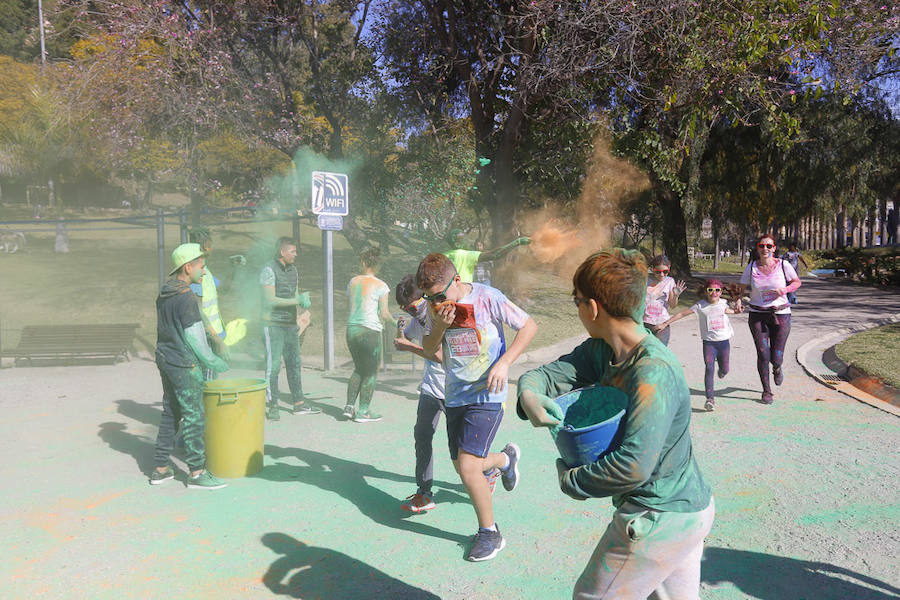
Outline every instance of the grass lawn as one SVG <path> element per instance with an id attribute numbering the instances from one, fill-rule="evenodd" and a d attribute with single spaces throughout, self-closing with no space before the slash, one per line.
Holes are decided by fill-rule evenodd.
<path id="1" fill-rule="evenodd" d="M 836 346 L 835 351 L 838 357 L 845 362 L 854 366 L 867 374 L 878 378 L 896 388 L 900 389 L 900 370 L 897 365 L 897 357 L 900 353 L 900 322 L 864 331 L 851 336 Z"/>
<path id="2" fill-rule="evenodd" d="M 55 254 L 53 225 L 21 226 L 28 239 L 28 251 L 0 256 L 0 334 L 4 351 L 15 347 L 23 325 L 42 324 L 140 323 L 139 340 L 150 351 L 156 340 L 155 299 L 158 291 L 156 229 L 134 228 L 88 230 L 75 223 L 69 225 L 70 253 Z M 217 278 L 222 279 L 232 270 L 227 256 L 240 253 L 247 257 L 248 265 L 235 270 L 231 290 L 220 295 L 220 308 L 224 321 L 243 316 L 254 321 L 258 316 L 260 291 L 257 279 L 261 266 L 271 258 L 273 242 L 280 235 L 292 235 L 290 222 L 213 225 L 214 249 L 208 265 Z M 534 270 L 519 274 L 518 285 L 526 293 L 513 295 L 539 324 L 539 332 L 530 349 L 552 344 L 583 332 L 570 298 L 571 282 L 546 270 Z M 311 291 L 313 321 L 303 340 L 303 354 L 321 356 L 324 347 L 322 322 L 324 269 L 321 251 L 322 233 L 313 226 L 302 225 L 298 264 L 302 288 Z M 346 283 L 359 271 L 356 255 L 341 235 L 334 235 L 335 347 L 338 356 L 348 356 L 344 339 L 347 310 Z M 379 274 L 392 288 L 404 274 L 414 272 L 421 257 L 397 253 L 388 256 Z M 179 241 L 178 228 L 170 225 L 165 232 L 167 268 L 171 251 Z M 391 293 L 391 312 L 399 312 Z M 93 227 L 109 227 L 102 223 L 90 223 Z"/>

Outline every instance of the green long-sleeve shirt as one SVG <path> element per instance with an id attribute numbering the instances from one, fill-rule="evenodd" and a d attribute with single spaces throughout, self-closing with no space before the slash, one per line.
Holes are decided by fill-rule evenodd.
<path id="1" fill-rule="evenodd" d="M 591 464 L 569 470 L 561 485 L 566 493 L 584 497 L 612 497 L 615 507 L 629 501 L 649 509 L 674 512 L 695 512 L 705 509 L 710 499 L 710 489 L 704 480 L 693 456 L 689 428 L 691 412 L 690 393 L 680 364 L 675 355 L 652 335 L 647 335 L 621 364 L 611 364 L 615 354 L 604 340 L 589 339 L 556 361 L 525 373 L 518 382 L 519 395 L 526 389 L 550 399 L 575 389 L 598 383 L 623 390 L 630 397 L 625 416 L 624 437 L 619 447 Z M 520 418 L 527 418 L 520 404 L 516 408 Z"/>

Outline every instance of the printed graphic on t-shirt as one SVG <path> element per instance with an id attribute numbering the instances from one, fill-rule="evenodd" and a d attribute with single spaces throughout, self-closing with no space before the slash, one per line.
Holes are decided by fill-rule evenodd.
<path id="1" fill-rule="evenodd" d="M 647 315 L 654 318 L 662 316 L 664 312 L 664 308 L 658 304 L 654 303 L 647 303 L 646 308 Z"/>
<path id="2" fill-rule="evenodd" d="M 480 352 L 478 337 L 477 333 L 474 329 L 462 328 L 457 329 L 449 329 L 445 334 L 451 357 L 455 358 L 464 357 L 471 357 L 478 356 Z"/>
<path id="3" fill-rule="evenodd" d="M 708 320 L 708 329 L 711 331 L 721 331 L 725 329 L 725 318 L 723 314 L 722 316 L 718 316 L 712 317 Z"/>
<path id="4" fill-rule="evenodd" d="M 764 303 L 768 304 L 773 302 L 779 298 L 779 294 L 778 294 L 777 290 L 761 290 L 761 296 Z"/>

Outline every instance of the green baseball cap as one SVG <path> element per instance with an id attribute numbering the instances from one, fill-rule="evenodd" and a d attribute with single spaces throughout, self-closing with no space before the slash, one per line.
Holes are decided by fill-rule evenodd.
<path id="1" fill-rule="evenodd" d="M 169 276 L 174 275 L 176 271 L 184 265 L 200 257 L 205 256 L 200 244 L 194 243 L 186 243 L 178 246 L 172 253 L 172 261 L 175 266 L 173 270 L 169 274 Z"/>

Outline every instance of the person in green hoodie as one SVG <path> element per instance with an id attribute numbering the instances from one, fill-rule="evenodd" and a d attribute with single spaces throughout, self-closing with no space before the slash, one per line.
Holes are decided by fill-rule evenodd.
<path id="1" fill-rule="evenodd" d="M 157 485 L 173 479 L 174 473 L 170 461 L 176 430 L 180 427 L 183 436 L 186 462 L 190 471 L 186 487 L 194 489 L 218 489 L 228 485 L 207 472 L 204 440 L 205 416 L 202 400 L 203 377 L 201 367 L 223 373 L 228 367 L 224 360 L 213 353 L 207 341 L 206 332 L 198 304 L 190 286 L 201 282 L 204 276 L 205 259 L 201 245 L 194 243 L 179 245 L 172 253 L 174 268 L 161 290 L 156 302 L 158 321 L 158 337 L 155 356 L 163 387 L 163 407 L 154 456 L 155 466 L 150 475 L 150 485 Z"/>
<path id="2" fill-rule="evenodd" d="M 572 390 L 594 384 L 618 388 L 628 396 L 622 441 L 618 447 L 589 464 L 571 469 L 560 459 L 556 461 L 560 490 L 575 500 L 611 496 L 616 511 L 577 582 L 572 596 L 577 599 L 643 599 L 651 597 L 695 600 L 699 597 L 700 565 L 704 540 L 714 522 L 714 500 L 693 456 L 689 427 L 691 412 L 690 393 L 679 359 L 641 324 L 648 268 L 642 255 L 635 251 L 617 249 L 593 254 L 580 265 L 573 278 L 573 298 L 579 317 L 591 338 L 555 361 L 526 373 L 519 379 L 517 415 L 537 426 L 551 427 L 551 433 L 557 432 L 564 415 L 553 399 Z"/>

